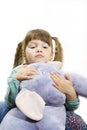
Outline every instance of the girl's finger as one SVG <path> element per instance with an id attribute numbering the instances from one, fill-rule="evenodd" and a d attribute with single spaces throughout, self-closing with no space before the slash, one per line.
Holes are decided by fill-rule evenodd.
<path id="1" fill-rule="evenodd" d="M 70 74 L 65 74 L 66 81 L 67 80 L 68 80 L 72 82 L 72 78 L 68 75 Z"/>

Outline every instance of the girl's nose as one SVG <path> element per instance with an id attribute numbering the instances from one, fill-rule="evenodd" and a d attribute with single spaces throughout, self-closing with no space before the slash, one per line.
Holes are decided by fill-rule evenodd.
<path id="1" fill-rule="evenodd" d="M 38 47 L 37 50 L 37 52 L 42 52 L 42 48 L 40 47 Z"/>

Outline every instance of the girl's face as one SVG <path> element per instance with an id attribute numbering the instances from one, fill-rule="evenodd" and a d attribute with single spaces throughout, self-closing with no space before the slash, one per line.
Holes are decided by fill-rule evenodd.
<path id="1" fill-rule="evenodd" d="M 33 40 L 29 42 L 26 48 L 25 53 L 25 58 L 28 64 L 29 63 L 43 62 L 47 62 L 51 60 L 52 56 L 52 48 L 48 45 L 49 44 L 45 42 L 40 40 Z"/>

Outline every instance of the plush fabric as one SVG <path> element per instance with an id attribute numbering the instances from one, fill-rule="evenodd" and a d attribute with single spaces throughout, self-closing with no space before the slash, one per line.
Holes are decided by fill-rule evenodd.
<path id="1" fill-rule="evenodd" d="M 42 112 L 43 115 L 41 119 L 38 121 L 33 120 L 30 116 L 30 118 L 25 115 L 24 110 L 22 113 L 20 107 L 12 109 L 6 116 L 3 121 L 2 121 L 0 130 L 5 130 L 9 129 L 14 130 L 30 130 L 65 130 L 66 114 L 65 106 L 64 105 L 66 100 L 66 96 L 58 90 L 53 86 L 53 81 L 50 76 L 50 72 L 55 71 L 56 71 L 61 75 L 64 77 L 64 72 L 61 71 L 56 67 L 50 63 L 35 63 L 30 65 L 30 66 L 34 66 L 38 68 L 40 70 L 40 74 L 35 76 L 34 77 L 32 80 L 25 80 L 21 82 L 20 87 L 20 92 L 18 95 L 26 90 L 28 90 L 32 92 L 32 93 L 35 92 L 44 100 L 45 104 L 44 110 Z M 70 73 L 71 78 L 72 76 L 73 84 L 78 95 L 85 97 L 87 97 L 87 79 L 79 75 Z M 37 100 L 33 100 L 30 105 L 26 106 L 28 109 L 31 104 Z M 12 125 L 8 122 L 12 120 L 13 121 Z M 28 100 L 29 99 L 25 100 L 28 101 Z M 6 123 L 6 127 L 5 125 Z M 38 98 L 37 99 L 38 101 Z"/>
<path id="2" fill-rule="evenodd" d="M 33 63 L 35 64 L 31 64 L 30 66 L 34 66 L 36 67 L 40 70 L 40 74 L 35 76 L 34 77 L 32 80 L 26 80 L 22 81 L 20 85 L 20 88 L 23 92 L 23 88 L 24 90 L 26 89 L 32 91 L 30 92 L 35 92 L 40 95 L 45 102 L 45 106 L 44 110 L 42 114 L 43 115 L 44 115 L 45 109 L 47 109 L 48 106 L 49 111 L 51 108 L 53 112 L 55 112 L 55 108 L 59 108 L 58 109 L 56 112 L 55 117 L 59 117 L 58 118 L 57 125 L 58 123 L 62 126 L 62 130 L 64 129 L 65 123 L 66 122 L 62 122 L 66 119 L 66 114 L 64 106 L 66 98 L 67 97 L 53 86 L 53 81 L 50 76 L 50 72 L 55 71 L 56 71 L 61 75 L 64 77 L 64 72 L 60 71 L 58 68 L 57 64 L 53 63 L 55 64 L 49 63 Z M 78 95 L 82 96 L 87 97 L 87 79 L 86 79 L 83 77 L 79 75 L 71 73 L 70 76 L 72 77 L 73 83 L 73 84 Z M 43 116 L 42 116 L 42 120 L 39 122 L 43 122 L 44 118 L 43 120 Z M 47 120 L 45 116 L 45 120 L 44 122 L 47 122 Z M 49 124 L 51 123 L 49 119 L 49 121 L 48 125 Z M 36 101 L 34 100 L 31 104 Z M 31 107 L 27 106 L 25 106 L 29 108 Z M 34 118 L 31 118 L 30 116 L 30 118 L 34 120 Z M 32 112 L 35 114 L 35 111 Z M 47 112 L 46 115 L 49 115 Z M 52 113 L 51 111 L 50 116 Z M 24 105 L 26 105 L 25 102 Z M 23 113 L 25 112 L 23 111 L 22 111 Z M 59 118 L 60 115 L 61 118 Z M 47 125 L 46 123 L 45 127 Z M 25 101 L 26 102 L 29 100 Z M 21 108 L 20 106 L 19 109 Z M 27 116 L 29 117 L 28 114 Z M 37 117 L 39 116 L 38 114 Z M 55 128 L 56 124 L 54 127 Z M 33 108 L 32 109 L 33 111 Z M 29 112 L 30 114 L 30 111 Z"/>
<path id="3" fill-rule="evenodd" d="M 45 107 L 45 103 L 43 99 L 42 99 L 40 95 L 33 91 L 33 92 L 29 90 L 28 91 L 27 89 L 19 93 L 17 97 L 16 96 L 16 101 L 15 101 L 18 108 L 28 117 L 32 119 L 37 121 L 41 119 L 42 119 L 43 115 L 44 107 Z"/>
<path id="4" fill-rule="evenodd" d="M 63 94 L 59 91 L 54 88 L 53 86 L 53 82 L 51 78 L 50 77 L 50 72 L 55 71 L 59 73 L 60 75 L 64 77 L 65 73 L 59 69 L 58 70 L 57 64 L 54 63 L 53 65 L 50 61 L 50 63 L 34 63 L 28 66 L 33 66 L 37 67 L 40 71 L 40 74 L 35 76 L 34 77 L 32 80 L 25 80 L 21 82 L 20 86 L 21 90 L 23 88 L 25 88 L 29 90 L 34 91 L 41 95 L 41 97 L 45 98 L 46 103 L 47 103 L 46 99 L 47 101 L 47 96 L 48 96 L 48 98 L 50 101 L 51 102 L 56 98 L 53 98 L 53 95 L 55 95 L 55 91 L 56 91 L 59 97 L 58 100 L 60 101 L 56 101 L 60 103 L 61 97 L 65 98 L 64 95 L 65 94 Z M 73 73 L 69 73 L 70 77 L 71 76 L 73 83 L 73 85 L 78 95 L 82 96 L 87 98 L 87 78 L 84 77 L 78 74 Z M 47 95 L 46 94 L 45 91 L 47 91 L 50 93 Z M 50 96 L 54 99 L 49 99 Z M 41 90 L 45 89 L 47 90 L 43 91 Z M 45 97 L 42 96 L 44 95 Z"/>

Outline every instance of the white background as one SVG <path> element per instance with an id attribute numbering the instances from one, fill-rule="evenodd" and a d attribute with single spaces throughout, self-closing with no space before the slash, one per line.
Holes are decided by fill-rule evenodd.
<path id="1" fill-rule="evenodd" d="M 0 60 L 1 58 L 0 67 L 0 98 L 2 101 L 5 94 L 7 85 L 7 78 L 11 71 L 13 63 L 15 51 L 18 42 L 20 42 L 24 37 L 28 30 L 34 29 L 37 28 L 41 28 L 46 30 L 50 32 L 52 36 L 57 36 L 62 44 L 62 45 L 64 49 L 64 65 L 63 69 L 69 71 L 76 72 L 82 75 L 87 77 L 87 46 L 86 48 L 87 40 L 87 0 L 1 0 L 0 3 Z M 79 108 L 76 112 L 80 114 L 84 119 L 87 123 L 87 99 L 81 98 L 81 104 Z"/>

